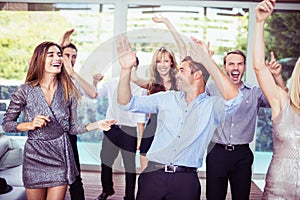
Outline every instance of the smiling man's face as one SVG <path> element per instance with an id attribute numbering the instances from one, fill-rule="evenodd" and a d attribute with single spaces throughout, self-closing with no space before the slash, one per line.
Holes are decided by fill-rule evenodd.
<path id="1" fill-rule="evenodd" d="M 245 61 L 242 55 L 232 53 L 226 57 L 226 63 L 224 66 L 224 68 L 227 74 L 231 80 L 235 85 L 239 86 L 241 85 L 241 81 L 246 68 Z"/>

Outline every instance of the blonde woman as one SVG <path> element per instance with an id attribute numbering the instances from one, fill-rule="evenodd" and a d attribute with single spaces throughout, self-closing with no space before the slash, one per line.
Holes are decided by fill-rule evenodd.
<path id="1" fill-rule="evenodd" d="M 155 50 L 150 67 L 150 80 L 145 80 L 138 77 L 136 72 L 137 68 L 135 67 L 133 68 L 132 73 L 131 80 L 136 84 L 143 88 L 147 89 L 149 94 L 153 94 L 159 92 L 171 90 L 177 90 L 176 80 L 175 76 L 179 68 L 176 59 L 174 52 L 164 47 Z M 138 146 L 140 152 L 140 156 L 141 170 L 143 171 L 147 165 L 146 154 L 150 147 L 152 143 L 157 123 L 157 114 L 150 114 L 148 123 L 143 133 L 139 135 Z M 156 23 L 160 23 L 165 24 L 175 40 L 177 45 L 179 49 L 180 59 L 182 59 L 187 55 L 187 51 L 186 46 L 180 35 L 172 24 L 167 17 L 160 16 L 155 16 L 151 19 Z"/>
<path id="2" fill-rule="evenodd" d="M 266 177 L 266 183 L 263 195 L 263 199 L 299 199 L 300 195 L 300 141 L 300 57 L 298 60 L 293 71 L 291 79 L 291 86 L 288 93 L 283 89 L 276 85 L 275 81 L 265 63 L 265 52 L 264 29 L 264 25 L 266 20 L 271 14 L 275 6 L 275 0 L 264 0 L 258 4 L 255 10 L 256 12 L 256 17 L 254 41 L 253 56 L 253 65 L 260 87 L 267 98 L 270 104 L 272 112 L 273 132 L 273 155 Z"/>

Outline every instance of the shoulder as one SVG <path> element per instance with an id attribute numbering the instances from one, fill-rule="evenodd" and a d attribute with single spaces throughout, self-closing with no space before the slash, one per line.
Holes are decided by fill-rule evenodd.
<path id="1" fill-rule="evenodd" d="M 25 83 L 23 84 L 22 84 L 16 88 L 15 93 L 27 93 L 33 90 L 35 87 L 29 84 L 30 83 Z"/>

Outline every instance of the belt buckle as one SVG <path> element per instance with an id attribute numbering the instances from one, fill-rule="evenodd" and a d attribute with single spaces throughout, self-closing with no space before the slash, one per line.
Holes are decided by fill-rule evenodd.
<path id="1" fill-rule="evenodd" d="M 175 173 L 178 166 L 170 165 L 165 165 L 165 167 L 164 171 L 168 173 Z"/>
<path id="2" fill-rule="evenodd" d="M 225 150 L 230 151 L 232 151 L 236 148 L 232 145 L 226 145 L 225 148 Z"/>

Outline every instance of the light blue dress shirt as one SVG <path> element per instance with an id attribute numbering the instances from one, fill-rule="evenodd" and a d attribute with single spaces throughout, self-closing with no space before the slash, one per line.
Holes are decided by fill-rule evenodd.
<path id="1" fill-rule="evenodd" d="M 177 165 L 191 167 L 201 167 L 205 152 L 215 130 L 218 126 L 227 116 L 231 116 L 235 110 L 237 110 L 242 100 L 242 95 L 241 91 L 237 97 L 227 101 L 220 97 L 213 97 L 209 96 L 205 93 L 201 94 L 191 102 L 187 104 L 184 92 L 178 91 L 166 91 L 147 96 L 133 96 L 127 105 L 120 105 L 121 109 L 134 112 L 151 113 L 158 113 L 158 118 L 156 132 L 152 145 L 147 154 L 148 160 L 164 164 Z"/>

